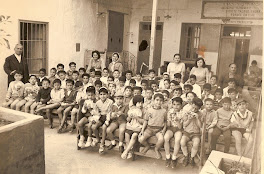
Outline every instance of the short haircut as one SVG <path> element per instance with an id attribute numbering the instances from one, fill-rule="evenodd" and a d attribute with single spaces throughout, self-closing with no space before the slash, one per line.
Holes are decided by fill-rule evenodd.
<path id="1" fill-rule="evenodd" d="M 100 52 L 96 50 L 92 51 L 92 56 L 93 58 L 93 54 L 96 53 L 97 53 L 98 57 L 98 59 L 101 57 Z"/>
<path id="2" fill-rule="evenodd" d="M 109 72 L 109 69 L 107 68 L 103 68 L 103 71 L 106 70 Z"/>
<path id="3" fill-rule="evenodd" d="M 42 68 L 38 71 L 40 72 L 44 72 L 46 75 L 46 69 L 44 68 Z"/>
<path id="4" fill-rule="evenodd" d="M 119 81 L 125 82 L 126 81 L 126 77 L 122 76 L 120 78 L 119 76 Z"/>
<path id="5" fill-rule="evenodd" d="M 155 74 L 156 73 L 154 69 L 150 69 L 149 72 L 150 73 L 154 73 Z"/>
<path id="6" fill-rule="evenodd" d="M 148 85 L 148 80 L 144 79 L 142 79 L 141 84 L 145 83 L 146 84 Z"/>
<path id="7" fill-rule="evenodd" d="M 60 63 L 58 65 L 57 63 L 57 68 L 61 66 L 61 68 L 62 66 L 64 70 L 64 65 Z"/>
<path id="8" fill-rule="evenodd" d="M 226 97 L 222 99 L 221 102 L 222 103 L 227 103 L 231 104 L 231 98 L 227 97 Z"/>
<path id="9" fill-rule="evenodd" d="M 154 100 L 159 97 L 160 98 L 164 101 L 164 96 L 160 93 L 156 93 L 153 98 Z"/>
<path id="10" fill-rule="evenodd" d="M 170 80 L 169 79 L 165 79 L 164 82 L 167 81 L 169 84 L 170 82 Z"/>
<path id="11" fill-rule="evenodd" d="M 128 89 L 130 89 L 132 92 L 132 87 L 131 86 L 127 86 L 126 85 L 125 90 Z"/>
<path id="12" fill-rule="evenodd" d="M 66 72 L 63 70 L 59 71 L 58 72 L 57 74 L 59 75 L 60 74 L 65 74 L 66 76 Z"/>
<path id="13" fill-rule="evenodd" d="M 109 84 L 108 82 L 108 86 L 109 88 L 110 84 L 114 85 L 116 88 L 116 84 L 112 82 L 110 82 Z"/>
<path id="14" fill-rule="evenodd" d="M 79 72 L 75 70 L 76 71 L 71 72 L 74 74 L 80 75 L 79 74 Z"/>
<path id="15" fill-rule="evenodd" d="M 201 67 L 205 68 L 206 67 L 205 60 L 202 58 L 197 58 L 195 62 L 195 65 L 193 66 L 198 67 L 197 62 L 201 60 L 203 61 L 203 66 Z"/>
<path id="16" fill-rule="evenodd" d="M 184 90 L 186 88 L 190 88 L 188 89 L 193 90 L 193 86 L 189 84 L 185 84 L 184 86 Z"/>
<path id="17" fill-rule="evenodd" d="M 43 84 L 44 80 L 45 81 L 49 83 L 50 83 L 50 80 L 46 78 L 44 78 L 41 83 Z"/>
<path id="18" fill-rule="evenodd" d="M 37 76 L 35 75 L 30 75 L 29 78 L 34 77 L 37 79 Z"/>
<path id="19" fill-rule="evenodd" d="M 223 96 L 223 89 L 221 88 L 217 88 L 215 91 L 216 94 L 217 92 L 222 94 Z"/>
<path id="20" fill-rule="evenodd" d="M 130 82 L 130 83 L 135 84 L 136 84 L 136 83 L 135 79 L 131 79 Z"/>
<path id="21" fill-rule="evenodd" d="M 214 102 L 214 100 L 210 98 L 206 98 L 204 101 L 204 103 L 209 102 L 215 103 Z"/>
<path id="22" fill-rule="evenodd" d="M 230 62 L 229 67 L 233 65 L 237 66 L 236 65 L 235 63 L 231 63 Z"/>
<path id="23" fill-rule="evenodd" d="M 162 93 L 165 93 L 169 98 L 170 94 L 168 90 L 167 90 L 162 90 Z"/>
<path id="24" fill-rule="evenodd" d="M 69 66 L 74 65 L 76 66 L 76 63 L 75 62 L 71 62 L 70 61 Z"/>
<path id="25" fill-rule="evenodd" d="M 96 80 L 94 83 L 94 86 L 98 85 L 102 86 L 102 82 L 100 80 Z"/>
<path id="26" fill-rule="evenodd" d="M 228 84 L 230 82 L 235 82 L 236 84 L 236 79 L 234 78 L 229 78 L 228 80 Z"/>
<path id="27" fill-rule="evenodd" d="M 134 106 L 135 104 L 136 106 L 136 104 L 141 102 L 144 103 L 144 97 L 141 95 L 137 95 L 135 96 L 134 96 L 132 100 Z"/>
<path id="28" fill-rule="evenodd" d="M 80 69 L 79 67 L 79 71 L 84 71 L 85 72 L 86 71 L 85 68 L 81 67 Z"/>
<path id="29" fill-rule="evenodd" d="M 142 73 L 138 72 L 137 71 L 136 75 L 140 75 L 142 78 Z"/>
<path id="30" fill-rule="evenodd" d="M 230 88 L 229 90 L 228 88 L 228 94 L 231 93 L 236 93 L 237 95 L 238 91 L 234 88 Z"/>
<path id="31" fill-rule="evenodd" d="M 91 67 L 90 72 L 95 72 L 95 70 L 96 69 L 92 68 Z"/>
<path id="32" fill-rule="evenodd" d="M 131 70 L 128 70 L 124 73 L 126 74 L 130 73 L 132 75 L 133 74 Z"/>
<path id="33" fill-rule="evenodd" d="M 138 86 L 136 86 L 132 88 L 133 91 L 138 90 L 142 92 L 142 88 Z"/>
<path id="34" fill-rule="evenodd" d="M 87 86 L 86 93 L 91 93 L 95 94 L 95 87 L 93 86 L 89 86 L 88 88 Z"/>
<path id="35" fill-rule="evenodd" d="M 206 89 L 211 90 L 211 84 L 207 83 L 206 82 L 203 86 L 203 89 Z"/>
<path id="36" fill-rule="evenodd" d="M 57 69 L 54 67 L 49 70 L 51 71 L 52 70 L 56 72 L 57 72 Z"/>
<path id="37" fill-rule="evenodd" d="M 182 94 L 182 88 L 180 87 L 173 90 L 175 91 L 172 92 L 176 91 L 180 91 Z"/>
<path id="38" fill-rule="evenodd" d="M 216 79 L 217 80 L 218 80 L 218 76 L 216 75 L 212 75 L 211 78 L 215 77 Z"/>
<path id="39" fill-rule="evenodd" d="M 153 88 L 149 87 L 147 87 L 146 91 L 150 90 L 150 91 L 154 92 Z"/>
<path id="40" fill-rule="evenodd" d="M 196 75 L 192 74 L 191 76 L 190 74 L 190 80 L 192 78 L 196 80 Z"/>
<path id="41" fill-rule="evenodd" d="M 181 97 L 176 97 L 172 98 L 172 103 L 176 102 L 181 104 L 182 106 L 183 101 Z"/>
<path id="42" fill-rule="evenodd" d="M 90 76 L 88 73 L 84 73 L 82 76 L 82 78 L 87 77 L 89 80 Z"/>
<path id="43" fill-rule="evenodd" d="M 75 84 L 76 89 L 77 88 L 83 86 L 83 82 L 81 81 L 77 81 Z"/>
<path id="44" fill-rule="evenodd" d="M 103 87 L 99 89 L 99 94 L 102 93 L 107 93 L 108 95 L 108 90 L 105 88 Z"/>
<path id="45" fill-rule="evenodd" d="M 179 56 L 181 60 L 181 54 L 177 53 L 176 55 L 175 53 L 173 57 L 178 56 Z"/>
<path id="46" fill-rule="evenodd" d="M 149 82 L 149 86 L 153 86 L 151 85 L 156 84 L 158 87 L 158 82 L 155 80 L 150 80 Z"/>
<path id="47" fill-rule="evenodd" d="M 114 80 L 114 77 L 112 76 L 108 76 L 108 78 L 112 78 L 110 79 Z"/>
<path id="48" fill-rule="evenodd" d="M 254 59 L 251 63 L 252 66 L 254 64 L 257 65 L 257 61 L 255 60 Z"/>
<path id="49" fill-rule="evenodd" d="M 118 69 L 116 69 L 112 72 L 116 72 L 120 73 Z"/>
<path id="50" fill-rule="evenodd" d="M 16 70 L 14 74 L 14 75 L 17 74 L 24 76 L 23 75 L 22 71 L 20 71 Z"/>
<path id="51" fill-rule="evenodd" d="M 66 81 L 66 85 L 68 83 L 72 83 L 70 84 L 74 85 L 74 81 L 71 79 L 67 79 Z"/>
<path id="52" fill-rule="evenodd" d="M 181 80 L 182 76 L 181 73 L 175 73 L 174 76 L 174 78 L 180 78 Z"/>
<path id="53" fill-rule="evenodd" d="M 170 83 L 172 83 L 176 85 L 177 87 L 179 84 L 179 82 L 175 81 L 176 80 L 171 80 Z"/>
<path id="54" fill-rule="evenodd" d="M 197 97 L 196 93 L 192 92 L 187 92 L 186 95 L 187 98 L 187 95 L 191 93 L 191 95 L 192 93 L 194 97 Z"/>
<path id="55" fill-rule="evenodd" d="M 120 58 L 120 56 L 118 52 L 115 52 L 111 55 L 114 56 L 112 55 L 117 55 L 118 58 Z"/>
<path id="56" fill-rule="evenodd" d="M 60 86 L 61 84 L 61 80 L 59 79 L 55 79 L 53 82 L 53 84 L 58 83 Z"/>
<path id="57" fill-rule="evenodd" d="M 193 104 L 199 107 L 200 109 L 203 105 L 203 104 L 202 100 L 197 97 L 196 96 L 193 100 Z"/>
<path id="58" fill-rule="evenodd" d="M 101 71 L 95 71 L 95 75 L 97 76 L 101 76 Z"/>

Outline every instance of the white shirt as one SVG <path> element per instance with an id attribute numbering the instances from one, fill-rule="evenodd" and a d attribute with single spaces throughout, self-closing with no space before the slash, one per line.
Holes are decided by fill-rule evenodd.
<path id="1" fill-rule="evenodd" d="M 14 54 L 20 64 L 21 61 L 21 55 Z"/>
<path id="2" fill-rule="evenodd" d="M 179 73 L 183 74 L 181 73 L 185 72 L 185 64 L 182 62 L 181 62 L 178 64 L 177 64 L 173 62 L 172 62 L 168 64 L 167 71 L 169 73 L 171 81 L 173 78 L 174 80 L 174 75 L 175 73 Z"/>
<path id="3" fill-rule="evenodd" d="M 201 99 L 201 87 L 197 84 L 193 84 L 195 85 L 191 85 L 193 86 L 193 90 L 192 90 L 197 96 L 197 97 Z"/>
<path id="4" fill-rule="evenodd" d="M 60 89 L 56 91 L 55 89 L 52 89 L 50 95 L 51 95 L 51 99 L 55 102 L 61 102 L 63 100 L 64 96 L 65 96 L 64 91 L 63 89 Z"/>

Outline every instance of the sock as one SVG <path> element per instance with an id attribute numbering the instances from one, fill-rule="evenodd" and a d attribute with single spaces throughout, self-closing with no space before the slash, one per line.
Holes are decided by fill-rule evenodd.
<path id="1" fill-rule="evenodd" d="M 166 155 L 166 159 L 170 159 L 170 154 L 168 155 Z"/>
<path id="2" fill-rule="evenodd" d="M 115 142 L 117 141 L 113 140 L 111 141 L 112 145 L 115 145 L 117 143 Z"/>
<path id="3" fill-rule="evenodd" d="M 119 142 L 119 146 L 123 146 L 123 142 Z"/>
<path id="4" fill-rule="evenodd" d="M 176 160 L 177 158 L 177 156 L 172 155 L 172 160 Z"/>

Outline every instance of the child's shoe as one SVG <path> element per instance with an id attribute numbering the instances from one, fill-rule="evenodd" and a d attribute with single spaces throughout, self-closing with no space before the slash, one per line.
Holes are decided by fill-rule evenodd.
<path id="1" fill-rule="evenodd" d="M 78 144 L 78 147 L 84 147 L 85 143 L 84 145 L 84 137 L 80 137 Z"/>
<path id="2" fill-rule="evenodd" d="M 88 137 L 88 139 L 85 145 L 85 147 L 90 147 L 92 144 L 92 138 L 90 137 Z"/>
<path id="3" fill-rule="evenodd" d="M 182 164 L 185 168 L 188 164 L 188 156 L 184 156 L 183 163 Z"/>
<path id="4" fill-rule="evenodd" d="M 177 159 L 173 160 L 171 160 L 171 168 L 175 168 L 177 164 Z"/>
<path id="5" fill-rule="evenodd" d="M 98 140 L 96 139 L 92 141 L 91 145 L 92 147 L 96 147 L 98 143 Z"/>
<path id="6" fill-rule="evenodd" d="M 107 148 L 108 150 L 112 150 L 116 145 L 115 143 L 113 146 L 112 142 Z"/>
<path id="7" fill-rule="evenodd" d="M 133 156 L 132 152 L 129 152 L 127 155 L 127 159 L 131 159 Z"/>
<path id="8" fill-rule="evenodd" d="M 100 154 L 104 153 L 104 145 L 100 145 L 99 152 Z"/>
<path id="9" fill-rule="evenodd" d="M 119 146 L 119 152 L 121 155 L 124 151 L 124 147 L 123 146 Z"/>
<path id="10" fill-rule="evenodd" d="M 195 164 L 194 157 L 192 157 L 191 156 L 190 161 L 189 163 L 192 165 L 190 166 L 195 166 Z"/>
<path id="11" fill-rule="evenodd" d="M 169 167 L 170 165 L 171 160 L 166 158 L 165 165 L 165 167 Z"/>
<path id="12" fill-rule="evenodd" d="M 124 152 L 123 152 L 121 156 L 122 159 L 127 159 L 128 154 Z"/>

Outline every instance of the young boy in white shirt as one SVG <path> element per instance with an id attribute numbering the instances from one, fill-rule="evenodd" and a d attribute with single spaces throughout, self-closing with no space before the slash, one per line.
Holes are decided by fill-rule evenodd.
<path id="1" fill-rule="evenodd" d="M 196 83 L 196 76 L 192 74 L 191 76 L 190 74 L 190 83 L 193 87 L 193 90 L 192 90 L 195 94 L 196 92 L 197 97 L 201 99 L 201 87 L 197 84 Z"/>

